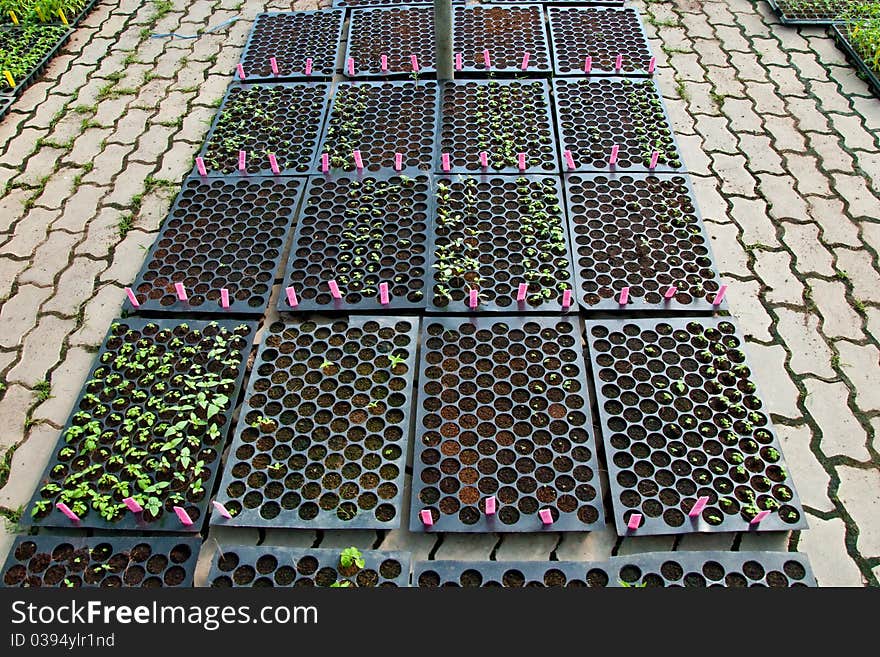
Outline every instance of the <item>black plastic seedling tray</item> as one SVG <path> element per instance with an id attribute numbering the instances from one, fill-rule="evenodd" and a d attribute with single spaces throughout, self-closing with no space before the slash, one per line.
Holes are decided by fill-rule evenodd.
<path id="1" fill-rule="evenodd" d="M 244 546 L 221 546 L 212 560 L 207 586 L 217 588 L 262 587 L 339 587 L 343 588 L 408 587 L 411 563 L 411 553 L 396 551 L 360 551 L 365 567 L 346 569 L 339 563 L 342 550 L 277 547 L 262 545 L 258 547 Z"/>
<path id="2" fill-rule="evenodd" d="M 378 7 L 377 3 L 377 8 L 355 9 L 350 12 L 348 40 L 343 69 L 344 76 L 360 78 L 377 77 L 390 78 L 404 76 L 413 76 L 412 55 L 416 57 L 420 76 L 430 76 L 436 73 L 434 31 L 434 11 L 430 5 Z M 355 76 L 351 75 L 348 66 L 349 59 L 353 60 Z M 383 54 L 387 59 L 387 71 L 382 70 Z"/>
<path id="3" fill-rule="evenodd" d="M 38 588 L 155 588 L 166 587 L 191 588 L 201 543 L 198 537 L 114 536 L 87 537 L 42 533 L 35 536 L 19 536 L 11 548 L 2 572 L 0 587 Z"/>
<path id="4" fill-rule="evenodd" d="M 566 150 L 570 151 L 576 168 L 570 170 L 570 163 L 563 162 L 563 171 L 649 172 L 652 152 L 656 150 L 660 154 L 654 172 L 676 172 L 684 169 L 671 124 L 666 113 L 662 98 L 653 80 L 609 76 L 600 78 L 558 78 L 553 80 L 557 125 L 563 158 Z M 615 164 L 609 164 L 614 145 L 619 148 L 618 158 Z"/>
<path id="5" fill-rule="evenodd" d="M 507 532 L 584 531 L 604 527 L 598 470 L 578 324 L 568 319 L 528 317 L 486 318 L 426 318 L 421 344 L 419 388 L 410 530 L 416 532 Z M 496 514 L 486 515 L 486 502 L 493 496 L 496 502 Z M 421 512 L 429 511 L 433 524 L 425 526 Z M 552 522 L 545 523 L 540 512 L 549 510 Z"/>
<path id="6" fill-rule="evenodd" d="M 14 101 L 14 97 L 10 96 L 0 95 L 0 120 L 7 114 L 11 107 Z"/>
<path id="7" fill-rule="evenodd" d="M 311 179 L 299 216 L 277 308 L 282 312 L 336 311 L 345 312 L 383 312 L 405 310 L 420 310 L 425 307 L 426 263 L 430 249 L 428 230 L 433 205 L 430 176 L 414 174 L 413 178 L 391 174 L 316 176 Z M 379 288 L 386 283 L 389 295 L 388 304 L 383 304 Z M 329 281 L 336 281 L 341 298 L 333 298 Z M 293 306 L 286 293 L 289 286 L 294 289 L 297 305 Z"/>
<path id="8" fill-rule="evenodd" d="M 458 80 L 445 82 L 441 90 L 441 106 L 435 160 L 435 171 L 439 173 L 555 173 L 560 170 L 555 141 L 556 137 L 550 111 L 549 88 L 546 80 Z M 480 160 L 480 152 L 486 152 L 488 166 L 484 168 Z M 519 153 L 525 153 L 525 170 L 519 167 Z M 444 171 L 444 153 L 449 156 L 450 171 Z"/>
<path id="9" fill-rule="evenodd" d="M 319 139 L 326 115 L 331 85 L 326 82 L 248 83 L 232 82 L 213 121 L 200 155 L 204 159 L 209 175 L 273 174 L 268 154 L 275 154 L 281 176 L 310 173 L 318 151 Z M 245 172 L 239 171 L 239 151 L 245 151 Z M 194 166 L 193 175 L 198 172 Z"/>
<path id="10" fill-rule="evenodd" d="M 829 28 L 834 39 L 839 48 L 846 54 L 848 59 L 854 64 L 876 96 L 880 99 L 880 78 L 874 70 L 862 57 L 856 50 L 848 39 L 846 26 L 835 26 Z"/>
<path id="11" fill-rule="evenodd" d="M 197 532 L 202 526 L 257 325 L 250 322 L 126 318 L 113 321 L 31 501 L 22 518 L 22 524 L 49 527 L 111 529 L 118 531 L 162 531 Z M 45 490 L 45 486 L 59 487 L 72 480 L 90 480 L 111 506 L 119 507 L 113 521 L 101 517 L 91 501 L 78 522 L 69 519 L 54 506 L 60 500 L 76 512 L 76 497 L 65 499 L 60 491 Z M 133 513 L 122 507 L 123 498 L 148 492 L 137 483 L 141 479 L 156 491 L 150 495 L 159 499 L 159 510 Z M 190 462 L 181 466 L 185 480 L 181 484 L 160 459 L 182 454 L 182 445 L 189 449 Z M 177 405 L 182 395 L 212 391 L 229 398 L 226 403 L 214 395 L 197 408 L 187 409 L 188 403 Z M 166 442 L 178 441 L 174 433 L 166 433 L 177 422 L 193 428 L 182 442 L 168 448 Z M 188 489 L 198 478 L 202 483 L 202 491 L 187 491 L 183 501 L 173 501 L 171 496 Z M 184 526 L 172 507 L 182 506 L 194 524 Z M 117 489 L 112 478 L 100 483 L 106 474 L 128 484 L 127 490 Z M 154 371 L 146 371 L 147 363 L 155 356 Z M 137 354 L 156 345 L 157 353 Z M 161 361 L 164 354 L 173 355 L 167 364 Z M 96 429 L 102 433 L 91 445 Z M 141 472 L 130 472 L 129 467 L 139 467 Z M 138 408 L 141 415 L 127 415 Z"/>
<path id="12" fill-rule="evenodd" d="M 806 555 L 787 552 L 693 552 L 681 551 L 650 553 L 611 558 L 607 561 L 591 562 L 558 561 L 550 562 L 528 561 L 503 562 L 483 561 L 418 561 L 413 564 L 413 586 L 430 588 L 445 587 L 504 587 L 508 588 L 533 587 L 603 588 L 632 587 L 705 587 L 711 586 L 732 587 L 765 586 L 777 587 L 816 586 L 816 581 Z"/>
<path id="13" fill-rule="evenodd" d="M 552 67 L 547 38 L 543 7 L 538 4 L 515 4 L 497 5 L 478 5 L 458 6 L 454 8 L 454 52 L 461 53 L 462 67 L 460 73 L 466 76 L 471 74 L 492 75 L 551 75 Z M 522 68 L 525 53 L 529 54 L 526 69 Z M 484 51 L 488 51 L 490 67 L 486 66 Z"/>
<path id="14" fill-rule="evenodd" d="M 587 57 L 591 58 L 589 75 L 647 76 L 652 54 L 637 9 L 629 7 L 549 7 L 548 12 L 551 44 L 554 64 L 553 73 L 558 76 L 587 75 L 586 66 Z M 618 55 L 622 56 L 620 69 L 615 68 Z"/>
<path id="15" fill-rule="evenodd" d="M 241 62 L 247 81 L 264 81 L 301 78 L 310 79 L 329 79 L 334 75 L 339 52 L 343 43 L 343 28 L 345 11 L 341 9 L 326 9 L 316 11 L 268 12 L 257 15 L 243 52 Z M 273 71 L 271 61 L 274 57 L 278 74 Z M 309 69 L 307 60 L 311 60 L 311 69 Z"/>
<path id="16" fill-rule="evenodd" d="M 333 7 L 337 8 L 382 7 L 390 7 L 402 4 L 399 0 L 333 0 Z M 432 4 L 433 0 L 407 0 L 406 5 L 415 5 Z M 463 2 L 465 0 L 453 0 L 454 3 Z"/>
<path id="17" fill-rule="evenodd" d="M 689 179 L 686 175 L 664 174 L 574 174 L 564 175 L 564 185 L 574 259 L 578 300 L 582 308 L 595 312 L 614 312 L 709 313 L 727 308 L 726 300 L 712 306 L 721 285 L 710 244 Z M 628 287 L 628 303 L 621 305 L 621 290 Z M 673 285 L 678 291 L 667 300 L 666 294 Z"/>
<path id="18" fill-rule="evenodd" d="M 851 0 L 813 0 L 814 7 L 810 8 L 805 0 L 767 0 L 771 7 L 778 16 L 782 24 L 789 25 L 826 25 L 846 22 L 839 18 L 839 14 L 855 3 Z"/>
<path id="19" fill-rule="evenodd" d="M 266 332 L 255 361 L 218 497 L 233 516 L 230 520 L 213 513 L 211 524 L 262 527 L 392 529 L 399 526 L 417 340 L 418 318 L 354 317 L 344 320 L 271 325 Z"/>
<path id="20" fill-rule="evenodd" d="M 808 527 L 801 504 L 787 471 L 779 443 L 743 352 L 745 342 L 731 319 L 706 318 L 682 319 L 659 319 L 586 321 L 585 328 L 610 480 L 615 521 L 619 535 L 674 534 L 706 532 L 793 530 Z M 703 497 L 707 503 L 695 518 L 688 513 Z M 771 513 L 756 525 L 749 522 L 765 509 Z M 634 514 L 642 515 L 637 528 L 628 528 Z"/>
<path id="21" fill-rule="evenodd" d="M 171 312 L 226 315 L 262 315 L 268 303 L 277 269 L 291 229 L 305 181 L 294 177 L 233 176 L 207 178 L 197 176 L 186 179 L 132 287 L 140 303 L 136 310 L 128 300 L 123 308 L 128 312 Z M 183 283 L 187 299 L 181 301 L 174 286 Z M 226 289 L 229 296 L 228 308 L 223 308 L 222 289 Z"/>
<path id="22" fill-rule="evenodd" d="M 546 5 L 565 5 L 592 6 L 622 6 L 626 0 L 544 0 L 540 3 Z M 521 2 L 521 0 L 490 0 L 495 3 L 504 5 L 508 3 Z"/>
<path id="23" fill-rule="evenodd" d="M 71 36 L 72 30 L 62 25 L 45 25 L 42 29 L 46 31 L 57 31 L 57 41 L 28 73 L 20 79 L 15 79 L 15 88 L 10 88 L 5 76 L 0 71 L 0 92 L 16 96 L 20 94 L 37 80 L 43 73 L 51 61 L 55 57 Z M 2 26 L 0 30 L 0 50 L 4 46 L 4 42 L 8 40 L 20 40 L 24 28 L 12 26 Z"/>
<path id="24" fill-rule="evenodd" d="M 565 311 L 562 305 L 565 290 L 574 290 L 574 282 L 563 200 L 558 176 L 462 176 L 436 178 L 434 234 L 428 269 L 431 277 L 428 311 L 444 313 L 505 313 L 528 312 L 560 313 Z M 476 311 L 471 306 L 471 289 L 478 292 Z M 521 284 L 528 286 L 524 300 L 517 301 Z M 576 301 L 572 300 L 570 306 L 576 312 Z"/>
<path id="25" fill-rule="evenodd" d="M 313 172 L 322 172 L 322 153 L 328 153 L 329 173 L 356 171 L 355 150 L 360 152 L 364 172 L 396 171 L 396 156 L 401 153 L 400 171 L 411 173 L 430 170 L 433 160 L 439 96 L 437 82 L 422 81 L 346 82 L 337 85 L 313 168 Z"/>

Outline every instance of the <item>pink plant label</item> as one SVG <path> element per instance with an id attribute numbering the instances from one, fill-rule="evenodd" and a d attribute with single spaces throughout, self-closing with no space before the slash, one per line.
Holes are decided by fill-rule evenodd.
<path id="1" fill-rule="evenodd" d="M 726 294 L 728 287 L 727 285 L 721 285 L 718 292 L 712 302 L 712 306 L 719 306 L 722 302 Z"/>
<path id="2" fill-rule="evenodd" d="M 56 508 L 62 513 L 69 519 L 75 522 L 79 522 L 80 518 L 63 502 L 56 503 Z"/>
<path id="3" fill-rule="evenodd" d="M 488 49 L 484 49 L 483 52 L 483 60 L 485 67 L 485 68 L 490 69 L 491 67 L 491 62 L 490 53 Z"/>
<path id="4" fill-rule="evenodd" d="M 143 508 L 131 497 L 127 497 L 122 500 L 126 507 L 133 513 L 139 513 L 143 511 Z"/>
<path id="5" fill-rule="evenodd" d="M 246 77 L 244 69 L 243 64 L 239 63 L 237 66 L 237 72 L 240 79 L 244 80 Z"/>
<path id="6" fill-rule="evenodd" d="M 188 514 L 183 508 L 179 506 L 175 506 L 173 509 L 181 523 L 185 526 L 190 526 L 194 524 L 192 520 Z"/>
<path id="7" fill-rule="evenodd" d="M 394 166 L 395 171 L 401 171 L 403 167 L 403 153 L 395 153 Z"/>
<path id="8" fill-rule="evenodd" d="M 529 52 L 525 52 L 523 58 L 521 66 L 521 70 L 525 71 L 529 68 L 528 67 L 530 57 L 530 53 Z"/>
<path id="9" fill-rule="evenodd" d="M 461 71 L 463 67 L 462 57 L 462 53 L 455 53 L 455 70 L 457 71 Z"/>
<path id="10" fill-rule="evenodd" d="M 571 150 L 564 150 L 564 157 L 567 167 L 572 170 L 576 168 L 576 166 Z"/>
<path id="11" fill-rule="evenodd" d="M 691 509 L 688 514 L 690 518 L 698 518 L 709 502 L 709 496 L 700 496 L 697 500 Z"/>
<path id="12" fill-rule="evenodd" d="M 350 76 L 354 76 L 355 74 L 355 62 L 353 58 L 348 58 L 347 63 L 347 67 L 348 75 Z"/>
<path id="13" fill-rule="evenodd" d="M 238 157 L 238 169 L 241 173 L 246 171 L 246 152 L 240 149 Z"/>
<path id="14" fill-rule="evenodd" d="M 469 307 L 472 309 L 476 309 L 478 306 L 478 290 L 472 289 L 469 294 Z"/>
<path id="15" fill-rule="evenodd" d="M 129 287 L 126 287 L 125 290 L 127 296 L 131 304 L 134 308 L 138 308 L 140 305 L 133 290 Z"/>
<path id="16" fill-rule="evenodd" d="M 444 172 L 448 172 L 451 170 L 450 159 L 450 155 L 447 153 L 443 153 L 441 156 L 441 167 Z"/>
<path id="17" fill-rule="evenodd" d="M 634 531 L 638 529 L 641 523 L 642 519 L 642 515 L 633 513 L 630 517 L 627 524 L 627 528 Z"/>
<path id="18" fill-rule="evenodd" d="M 330 290 L 331 295 L 333 298 L 338 300 L 342 298 L 342 296 L 337 283 L 335 280 L 328 281 L 328 286 Z"/>
<path id="19" fill-rule="evenodd" d="M 647 68 L 648 73 L 652 73 L 655 71 L 656 65 L 656 58 L 652 56 L 649 61 L 648 68 L 648 70 Z"/>
<path id="20" fill-rule="evenodd" d="M 526 299 L 528 288 L 528 283 L 520 283 L 518 287 L 517 295 L 516 299 L 518 302 L 525 301 Z"/>
<path id="21" fill-rule="evenodd" d="M 357 170 L 363 170 L 364 166 L 362 156 L 360 150 L 353 150 L 353 159 Z"/>
<path id="22" fill-rule="evenodd" d="M 766 517 L 770 515 L 770 510 L 761 510 L 750 522 L 751 525 L 757 525 L 761 523 Z"/>
<path id="23" fill-rule="evenodd" d="M 652 153 L 649 166 L 650 169 L 655 169 L 658 163 L 659 159 L 659 152 L 655 150 Z"/>
<path id="24" fill-rule="evenodd" d="M 221 288 L 221 306 L 225 309 L 230 307 L 230 301 L 229 292 L 227 288 Z"/>
<path id="25" fill-rule="evenodd" d="M 615 61 L 615 70 L 619 71 L 622 69 L 623 65 L 623 56 L 622 54 L 618 54 Z"/>
<path id="26" fill-rule="evenodd" d="M 275 57 L 271 57 L 269 61 L 270 63 L 271 70 L 273 74 L 274 75 L 279 75 L 279 69 L 277 64 L 277 60 Z"/>
<path id="27" fill-rule="evenodd" d="M 380 300 L 381 305 L 386 305 L 390 304 L 388 283 L 381 283 L 379 286 Z"/>
<path id="28" fill-rule="evenodd" d="M 419 515 L 422 522 L 424 526 L 429 527 L 434 524 L 433 518 L 430 510 L 425 509 L 425 510 L 420 511 Z"/>
<path id="29" fill-rule="evenodd" d="M 287 287 L 285 291 L 286 292 L 286 296 L 288 303 L 291 307 L 295 307 L 298 305 L 298 301 L 296 293 L 293 287 Z"/>
<path id="30" fill-rule="evenodd" d="M 484 151 L 479 153 L 479 158 L 480 164 L 482 168 L 488 168 L 489 164 L 488 159 L 488 153 Z"/>
<path id="31" fill-rule="evenodd" d="M 666 291 L 664 295 L 665 300 L 666 299 L 670 299 L 674 298 L 677 293 L 677 288 L 674 286 L 670 286 Z"/>
<path id="32" fill-rule="evenodd" d="M 410 55 L 412 71 L 415 72 L 419 72 L 419 66 L 418 62 L 417 55 L 414 54 Z"/>
<path id="33" fill-rule="evenodd" d="M 485 507 L 485 511 L 486 515 L 494 515 L 496 512 L 496 498 L 493 496 L 489 496 L 491 497 L 486 498 Z"/>
<path id="34" fill-rule="evenodd" d="M 313 62 L 312 58 L 308 58 L 306 59 L 305 68 L 305 75 L 307 76 L 311 76 L 313 67 Z"/>
<path id="35" fill-rule="evenodd" d="M 182 282 L 177 282 L 179 283 L 175 283 L 175 289 L 177 296 L 180 301 L 187 301 L 188 297 L 186 293 L 185 288 Z"/>
<path id="36" fill-rule="evenodd" d="M 619 153 L 619 145 L 616 144 L 612 146 L 611 151 L 609 158 L 609 165 L 615 165 L 618 159 Z"/>
<path id="37" fill-rule="evenodd" d="M 622 306 L 627 304 L 629 300 L 629 287 L 627 286 L 622 288 L 620 292 L 619 303 Z"/>
<path id="38" fill-rule="evenodd" d="M 329 172 L 329 153 L 323 153 L 321 157 L 321 172 L 325 173 Z"/>
<path id="39" fill-rule="evenodd" d="M 592 68 L 592 57 L 588 55 L 585 59 L 584 68 L 584 72 L 586 73 L 590 73 Z"/>
<path id="40" fill-rule="evenodd" d="M 526 168 L 526 154 L 524 153 L 519 153 L 518 156 L 518 167 L 520 171 L 524 171 Z"/>
<path id="41" fill-rule="evenodd" d="M 273 174 L 280 174 L 280 168 L 278 164 L 276 156 L 273 154 L 269 154 L 268 157 L 270 165 L 271 171 L 272 169 Z"/>
<path id="42" fill-rule="evenodd" d="M 381 72 L 387 72 L 388 70 L 388 59 L 387 55 L 381 55 L 380 58 L 380 68 Z"/>
<path id="43" fill-rule="evenodd" d="M 230 519 L 233 517 L 223 504 L 213 499 L 212 504 L 214 508 L 223 518 Z"/>
<path id="44" fill-rule="evenodd" d="M 572 293 L 570 289 L 563 290 L 562 302 L 561 304 L 564 309 L 566 309 L 570 307 L 572 303 Z"/>
<path id="45" fill-rule="evenodd" d="M 196 157 L 195 162 L 196 160 L 196 165 L 198 172 L 200 176 L 207 176 L 207 171 L 203 157 Z"/>
<path id="46" fill-rule="evenodd" d="M 543 509 L 539 511 L 539 515 L 543 525 L 550 525 L 554 522 L 552 514 L 550 509 Z"/>

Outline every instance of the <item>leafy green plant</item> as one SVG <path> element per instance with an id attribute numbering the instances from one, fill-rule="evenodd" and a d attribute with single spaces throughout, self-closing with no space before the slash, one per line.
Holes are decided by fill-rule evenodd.
<path id="1" fill-rule="evenodd" d="M 866 65 L 876 73 L 880 74 L 880 2 L 862 2 L 849 4 L 839 17 L 845 21 L 844 31 L 847 39 Z"/>
<path id="2" fill-rule="evenodd" d="M 359 569 L 365 568 L 365 561 L 361 553 L 357 548 L 352 546 L 344 549 L 340 555 L 340 564 L 343 568 L 350 569 L 353 565 Z"/>

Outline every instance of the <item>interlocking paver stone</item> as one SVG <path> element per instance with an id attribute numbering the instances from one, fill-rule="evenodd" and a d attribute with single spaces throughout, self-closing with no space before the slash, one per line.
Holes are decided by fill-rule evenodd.
<path id="1" fill-rule="evenodd" d="M 819 447 L 823 454 L 828 457 L 840 455 L 847 456 L 858 461 L 867 461 L 871 458 L 865 446 L 867 436 L 848 407 L 848 389 L 842 382 L 828 383 L 816 379 L 808 378 L 803 381 L 807 391 L 805 407 L 819 426 L 821 433 Z"/>

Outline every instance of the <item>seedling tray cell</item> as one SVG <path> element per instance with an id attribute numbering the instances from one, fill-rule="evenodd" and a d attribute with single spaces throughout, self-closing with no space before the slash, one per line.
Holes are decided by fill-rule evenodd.
<path id="1" fill-rule="evenodd" d="M 846 22 L 838 16 L 848 8 L 856 3 L 851 0 L 812 0 L 808 1 L 800 0 L 768 0 L 769 5 L 779 17 L 781 23 L 788 25 L 825 25 Z"/>
<path id="2" fill-rule="evenodd" d="M 682 171 L 683 166 L 672 128 L 667 116 L 660 93 L 653 81 L 618 77 L 597 78 L 559 78 L 553 80 L 558 130 L 562 149 L 571 151 L 576 171 L 648 172 L 653 150 L 658 152 L 658 163 L 653 172 Z M 616 164 L 609 164 L 614 145 L 620 148 Z"/>
<path id="3" fill-rule="evenodd" d="M 200 538 L 191 537 L 115 536 L 85 537 L 42 533 L 35 536 L 19 536 L 11 548 L 4 567 L 0 587 L 39 588 L 187 588 L 192 586 L 194 572 L 201 544 Z"/>
<path id="4" fill-rule="evenodd" d="M 475 177 L 459 176 L 437 178 L 433 248 L 428 270 L 433 278 L 428 310 L 445 313 L 538 312 L 563 312 L 562 303 L 564 291 L 574 289 L 566 222 L 559 179 L 551 176 L 508 176 L 496 175 Z M 475 312 L 470 306 L 470 292 L 478 289 L 478 306 Z M 525 299 L 517 302 L 519 286 L 524 283 L 528 285 Z"/>
<path id="5" fill-rule="evenodd" d="M 304 180 L 291 177 L 232 176 L 220 178 L 194 177 L 187 178 L 133 285 L 140 304 L 136 312 L 164 311 L 169 312 L 262 315 L 268 302 L 275 276 L 298 207 Z M 221 291 L 224 287 L 229 293 L 229 308 L 222 308 Z M 187 301 L 179 300 L 175 286 L 183 283 Z M 135 311 L 127 301 L 125 311 Z"/>
<path id="6" fill-rule="evenodd" d="M 26 54 L 27 60 L 26 72 L 13 71 L 13 78 L 16 84 L 14 88 L 10 86 L 5 76 L 0 77 L 0 93 L 19 95 L 42 75 L 51 60 L 72 35 L 72 30 L 65 26 L 47 25 L 28 25 L 21 27 L 0 27 L 0 53 L 17 53 Z"/>
<path id="7" fill-rule="evenodd" d="M 674 534 L 709 532 L 791 530 L 807 528 L 801 504 L 786 468 L 778 440 L 744 354 L 744 339 L 730 319 L 661 319 L 587 321 L 585 330 L 590 350 L 592 371 L 609 472 L 615 519 L 619 535 Z M 692 518 L 690 510 L 704 497 L 709 498 L 702 511 Z M 627 528 L 633 514 L 642 515 L 638 529 Z M 749 522 L 764 510 L 771 512 L 756 525 Z"/>
<path id="8" fill-rule="evenodd" d="M 462 73 L 535 75 L 549 75 L 552 70 L 542 6 L 537 4 L 516 5 L 481 5 L 459 6 L 454 8 L 454 51 L 462 54 Z M 486 67 L 483 50 L 488 50 L 491 67 Z M 522 65 L 525 52 L 529 53 L 527 68 L 523 72 Z"/>
<path id="9" fill-rule="evenodd" d="M 407 171 L 431 170 L 439 99 L 437 83 L 432 81 L 354 82 L 342 83 L 337 86 L 322 139 L 320 153 L 327 153 L 331 172 L 342 170 L 352 173 L 356 168 L 354 151 L 360 151 L 364 169 L 372 173 L 382 170 L 395 171 L 395 154 L 402 153 L 402 168 Z M 313 172 L 321 171 L 321 155 L 314 161 Z"/>
<path id="10" fill-rule="evenodd" d="M 242 84 L 234 81 L 229 87 L 210 129 L 201 153 L 210 175 L 225 174 L 273 174 L 267 154 L 271 153 L 276 156 L 281 175 L 305 174 L 309 172 L 316 156 L 329 98 L 330 82 L 303 82 Z M 245 151 L 245 172 L 239 172 L 239 151 Z"/>
<path id="11" fill-rule="evenodd" d="M 356 9 L 351 11 L 348 43 L 343 73 L 351 78 L 348 68 L 349 57 L 354 60 L 355 78 L 376 77 L 412 76 L 412 55 L 416 55 L 420 76 L 431 75 L 436 72 L 434 57 L 434 7 L 424 6 L 400 6 L 370 9 Z M 382 71 L 382 55 L 387 56 L 387 71 Z"/>
<path id="12" fill-rule="evenodd" d="M 200 531 L 256 328 L 256 322 L 208 321 L 129 318 L 113 321 L 25 515 L 22 523 L 51 527 L 113 529 L 117 531 Z M 63 501 L 81 520 L 73 522 L 54 506 Z M 132 496 L 144 510 L 138 513 L 129 512 L 122 500 Z M 182 507 L 194 524 L 184 526 L 173 507 Z"/>
<path id="13" fill-rule="evenodd" d="M 727 307 L 724 300 L 717 307 L 712 305 L 721 283 L 689 179 L 682 175 L 629 174 L 566 174 L 564 185 L 574 256 L 578 301 L 587 311 L 632 312 L 709 312 Z M 620 305 L 622 287 L 628 287 L 628 304 Z M 673 285 L 679 290 L 668 301 L 664 296 Z"/>
<path id="14" fill-rule="evenodd" d="M 440 131 L 435 162 L 435 171 L 442 173 L 555 173 L 559 171 L 547 81 L 541 80 L 473 80 L 469 81 L 448 81 L 443 84 L 441 100 Z M 443 172 L 443 153 L 450 155 L 450 172 Z M 480 152 L 488 153 L 488 167 L 483 169 L 480 159 Z M 524 171 L 519 168 L 519 153 L 526 153 Z"/>
<path id="15" fill-rule="evenodd" d="M 226 520 L 214 513 L 211 524 L 246 526 L 295 527 L 317 529 L 392 529 L 399 526 L 418 327 L 417 318 L 354 317 L 344 320 L 292 324 L 274 323 L 268 329 L 258 353 L 218 497 L 234 517 Z"/>
<path id="16" fill-rule="evenodd" d="M 880 78 L 877 73 L 861 55 L 852 44 L 848 37 L 848 29 L 846 25 L 834 26 L 830 28 L 830 32 L 838 46 L 847 56 L 847 59 L 851 61 L 862 75 L 875 95 L 880 99 Z M 0 115 L 2 115 L 2 110 L 0 110 Z"/>
<path id="17" fill-rule="evenodd" d="M 223 546 L 214 556 L 208 578 L 208 586 L 217 588 L 264 587 L 338 587 L 344 588 L 409 587 L 411 556 L 408 552 L 388 551 L 360 551 L 365 566 L 358 569 L 356 565 L 344 568 L 340 562 L 342 550 L 326 549 L 310 549 L 264 546 L 255 547 Z"/>
<path id="18" fill-rule="evenodd" d="M 419 393 L 410 530 L 416 532 L 506 532 L 585 531 L 604 527 L 597 459 L 585 382 L 585 370 L 578 324 L 568 319 L 540 318 L 465 318 L 439 317 L 426 319 L 421 343 Z M 486 515 L 486 501 L 493 496 L 496 501 L 496 514 Z M 434 524 L 425 527 L 420 512 L 429 511 Z M 539 512 L 549 510 L 552 522 L 545 525 Z"/>
<path id="19" fill-rule="evenodd" d="M 554 74 L 559 76 L 586 75 L 585 66 L 587 56 L 592 57 L 590 75 L 647 75 L 652 54 L 637 10 L 633 8 L 597 7 L 549 7 L 548 12 L 554 63 Z M 622 69 L 616 70 L 616 58 L 622 54 Z"/>
<path id="20" fill-rule="evenodd" d="M 333 77 L 342 40 L 342 34 L 345 11 L 340 9 L 327 9 L 316 11 L 270 12 L 258 14 L 244 49 L 241 61 L 248 81 L 261 81 L 300 78 L 322 79 Z M 307 59 L 312 59 L 311 75 L 306 75 Z M 276 60 L 278 75 L 272 72 L 271 58 Z"/>
<path id="21" fill-rule="evenodd" d="M 279 295 L 278 308 L 281 312 L 335 311 L 350 312 L 364 311 L 381 312 L 403 309 L 421 309 L 425 308 L 426 262 L 429 250 L 428 229 L 431 206 L 431 181 L 427 175 L 417 175 L 413 178 L 384 174 L 355 176 L 344 175 L 312 177 L 300 215 L 285 272 L 283 290 L 293 287 L 298 305 L 292 306 L 286 294 Z M 388 286 L 389 304 L 381 304 L 380 286 L 384 282 Z M 337 300 L 331 294 L 330 281 L 336 281 L 342 298 Z"/>

